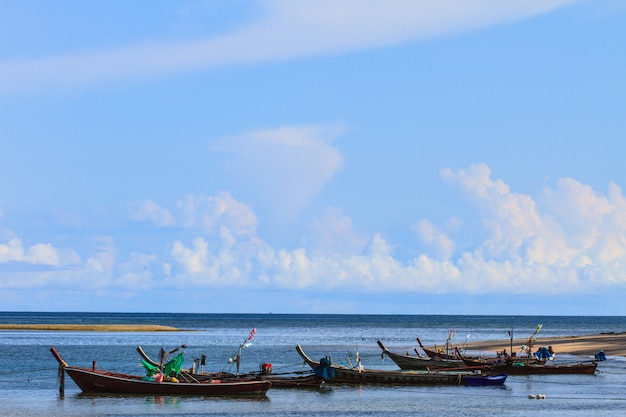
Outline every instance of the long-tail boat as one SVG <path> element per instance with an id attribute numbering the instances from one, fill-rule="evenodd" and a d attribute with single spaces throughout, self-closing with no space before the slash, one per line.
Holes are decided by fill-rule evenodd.
<path id="1" fill-rule="evenodd" d="M 478 360 L 464 358 L 462 354 L 457 351 L 457 353 L 463 360 L 465 365 L 480 369 L 483 374 L 497 374 L 520 375 L 541 375 L 564 374 L 586 374 L 591 375 L 595 374 L 597 363 L 593 361 L 580 363 L 562 364 L 556 364 L 534 363 L 509 357 L 505 358 L 498 362 L 488 363 Z"/>
<path id="2" fill-rule="evenodd" d="M 395 353 L 388 350 L 381 340 L 377 340 L 377 343 L 382 350 L 384 355 L 390 358 L 400 369 L 407 370 L 432 370 L 440 368 L 459 368 L 465 366 L 463 360 L 446 359 L 442 359 L 438 357 L 431 357 L 415 356 L 408 354 Z"/>
<path id="3" fill-rule="evenodd" d="M 452 349 L 453 354 L 448 352 L 450 352 L 449 337 L 447 344 L 448 349 L 444 350 L 443 348 L 436 350 L 430 349 L 425 347 L 418 336 L 416 339 L 420 347 L 426 354 L 430 358 L 440 359 L 455 360 L 459 360 L 458 356 L 454 353 L 454 349 Z"/>
<path id="4" fill-rule="evenodd" d="M 284 373 L 272 373 L 271 364 L 264 363 L 258 372 L 241 373 L 219 372 L 209 372 L 194 370 L 193 368 L 189 370 L 181 370 L 180 374 L 182 378 L 189 380 L 205 381 L 213 379 L 218 379 L 223 382 L 240 381 L 268 381 L 272 383 L 272 388 L 312 388 L 310 389 L 322 388 L 324 383 L 323 379 L 314 374 L 311 370 L 307 371 L 299 371 Z M 145 363 L 153 367 L 158 367 L 160 364 L 148 356 L 140 345 L 136 349 Z"/>
<path id="5" fill-rule="evenodd" d="M 51 347 L 51 352 L 59 364 L 62 390 L 64 386 L 64 380 L 62 376 L 66 373 L 84 393 L 129 394 L 158 395 L 190 395 L 213 396 L 264 396 L 272 385 L 270 381 L 222 381 L 217 379 L 202 381 L 180 382 L 176 377 L 168 380 L 162 379 L 163 375 L 150 377 L 113 372 L 92 368 L 69 366 L 61 357 L 55 348 Z"/>
<path id="6" fill-rule="evenodd" d="M 364 369 L 359 360 L 357 360 L 357 365 L 351 368 L 346 366 L 332 364 L 332 358 L 327 356 L 319 361 L 314 361 L 305 354 L 301 346 L 297 345 L 296 350 L 304 360 L 314 371 L 317 375 L 330 383 L 353 384 L 374 384 L 397 385 L 457 385 L 466 384 L 465 377 L 472 377 L 473 386 L 476 384 L 476 378 L 481 378 L 481 375 L 467 371 L 449 372 L 417 371 L 397 371 Z"/>

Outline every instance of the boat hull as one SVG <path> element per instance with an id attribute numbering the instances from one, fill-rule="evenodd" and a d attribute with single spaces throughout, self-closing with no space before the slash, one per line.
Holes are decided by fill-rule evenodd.
<path id="1" fill-rule="evenodd" d="M 468 375 L 463 377 L 463 384 L 469 386 L 499 386 L 504 385 L 505 380 L 506 382 L 507 375 L 503 374 L 497 375 Z"/>
<path id="2" fill-rule="evenodd" d="M 442 368 L 460 368 L 465 366 L 462 360 L 443 359 L 434 357 L 422 357 L 399 354 L 389 351 L 379 339 L 377 343 L 385 355 L 391 359 L 401 370 L 430 370 Z"/>
<path id="3" fill-rule="evenodd" d="M 65 367 L 65 371 L 81 390 L 86 393 L 131 394 L 162 395 L 229 396 L 264 396 L 271 386 L 271 382 L 265 381 L 221 382 L 221 381 L 189 383 L 181 382 L 157 382 L 143 379 L 137 376 L 76 367 Z"/>
<path id="4" fill-rule="evenodd" d="M 510 375 L 547 375 L 570 374 L 584 374 L 591 375 L 595 374 L 597 363 L 586 364 L 582 363 L 580 364 L 542 365 L 527 365 L 523 366 L 509 365 L 504 365 L 488 366 L 480 370 L 486 374 L 497 374 L 504 373 Z"/>
<path id="5" fill-rule="evenodd" d="M 352 369 L 342 366 L 330 365 L 326 370 L 320 362 L 311 360 L 298 344 L 295 348 L 309 366 L 327 381 L 331 383 L 354 384 L 373 384 L 396 385 L 460 385 L 464 374 L 460 373 L 452 373 L 442 372 L 437 373 L 421 371 L 399 371 Z"/>

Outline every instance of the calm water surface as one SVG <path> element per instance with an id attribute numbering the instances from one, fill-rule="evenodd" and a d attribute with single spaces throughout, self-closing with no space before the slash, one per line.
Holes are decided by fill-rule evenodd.
<path id="1" fill-rule="evenodd" d="M 294 348 L 298 342 L 314 360 L 332 354 L 334 362 L 347 362 L 359 350 L 366 368 L 397 369 L 391 360 L 382 360 L 376 341 L 380 337 L 392 351 L 413 351 L 418 336 L 427 344 L 444 344 L 451 327 L 457 330 L 453 342 L 460 344 L 467 340 L 508 339 L 508 331 L 512 328 L 516 337 L 529 337 L 540 322 L 544 325 L 538 337 L 573 335 L 626 331 L 626 317 L 553 317 L 457 316 L 279 315 L 44 313 L 0 313 L 2 323 L 36 323 L 153 324 L 174 326 L 185 330 L 180 332 L 132 333 L 0 331 L 0 416 L 203 416 L 267 415 L 276 416 L 375 416 L 380 415 L 497 416 L 622 416 L 626 407 L 626 359 L 612 357 L 599 365 L 598 375 L 529 376 L 509 376 L 504 387 L 418 387 L 330 386 L 323 390 L 273 389 L 262 399 L 84 395 L 68 377 L 64 397 L 58 394 L 57 363 L 48 350 L 54 345 L 70 365 L 90 366 L 95 359 L 99 368 L 138 374 L 143 372 L 135 348 L 140 344 L 149 355 L 156 356 L 160 347 L 171 348 L 185 344 L 185 366 L 189 367 L 193 358 L 207 355 L 207 371 L 236 370 L 228 361 L 254 326 L 258 330 L 252 344 L 243 351 L 242 372 L 257 370 L 262 362 L 271 362 L 275 373 L 306 369 Z M 558 360 L 563 362 L 581 359 L 558 354 Z M 530 400 L 529 394 L 545 394 L 545 400 Z"/>

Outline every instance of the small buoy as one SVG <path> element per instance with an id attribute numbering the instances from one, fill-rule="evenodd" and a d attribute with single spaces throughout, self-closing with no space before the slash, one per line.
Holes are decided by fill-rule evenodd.
<path id="1" fill-rule="evenodd" d="M 540 394 L 536 396 L 538 397 L 536 398 L 540 399 L 544 399 L 547 397 L 543 394 Z"/>
<path id="2" fill-rule="evenodd" d="M 529 397 L 529 399 L 535 399 L 538 397 L 534 394 L 530 394 Z"/>

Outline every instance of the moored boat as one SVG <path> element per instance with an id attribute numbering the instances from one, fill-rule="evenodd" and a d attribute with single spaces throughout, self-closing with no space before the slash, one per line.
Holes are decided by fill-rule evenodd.
<path id="1" fill-rule="evenodd" d="M 456 385 L 463 384 L 463 377 L 467 375 L 474 375 L 469 372 L 443 372 L 421 371 L 394 371 L 371 369 L 364 369 L 360 364 L 352 368 L 340 365 L 333 364 L 330 357 L 323 358 L 316 362 L 307 356 L 300 345 L 296 345 L 296 350 L 305 361 L 314 371 L 318 376 L 331 383 L 361 384 L 411 385 Z"/>
<path id="2" fill-rule="evenodd" d="M 486 363 L 471 359 L 466 359 L 458 352 L 466 365 L 479 368 L 483 374 L 497 374 L 520 375 L 543 375 L 566 374 L 584 374 L 591 375 L 595 374 L 597 363 L 593 361 L 592 362 L 553 364 L 538 363 L 526 362 L 522 360 L 516 360 L 512 358 L 508 358 L 498 363 Z"/>
<path id="3" fill-rule="evenodd" d="M 392 352 L 388 350 L 381 340 L 377 340 L 377 343 L 382 350 L 384 355 L 390 358 L 400 369 L 407 370 L 432 370 L 442 368 L 459 368 L 465 366 L 463 360 L 443 359 L 439 357 L 432 357 L 414 356 L 407 354 L 401 354 Z"/>
<path id="4" fill-rule="evenodd" d="M 102 370 L 91 368 L 69 366 L 61 357 L 55 348 L 51 346 L 51 352 L 59 363 L 60 370 L 68 375 L 84 393 L 131 394 L 156 395 L 190 395 L 213 396 L 264 396 L 272 385 L 270 381 L 224 381 L 217 379 L 202 381 L 180 382 L 175 378 L 168 380 L 162 379 L 162 374 L 158 377 L 147 378 L 146 376 L 133 375 Z"/>
<path id="5" fill-rule="evenodd" d="M 259 372 L 239 373 L 236 374 L 228 372 L 209 372 L 199 371 L 195 366 L 189 370 L 181 370 L 180 379 L 200 381 L 205 381 L 214 379 L 218 379 L 224 382 L 249 381 L 268 381 L 272 383 L 272 388 L 310 388 L 314 389 L 323 387 L 324 380 L 316 375 L 311 371 L 300 371 L 281 373 L 273 373 L 271 364 L 263 363 Z M 157 367 L 160 365 L 147 355 L 140 345 L 136 349 L 145 363 L 153 367 Z"/>
<path id="6" fill-rule="evenodd" d="M 426 354 L 429 358 L 440 359 L 455 360 L 459 360 L 458 356 L 455 353 L 455 349 L 451 348 L 450 341 L 451 337 L 450 335 L 446 343 L 446 349 L 441 348 L 437 349 L 430 349 L 424 346 L 422 342 L 418 336 L 416 339 L 420 347 Z"/>
<path id="7" fill-rule="evenodd" d="M 463 377 L 463 383 L 468 386 L 500 386 L 504 384 L 506 380 L 507 376 L 506 374 L 488 375 L 467 375 Z"/>

